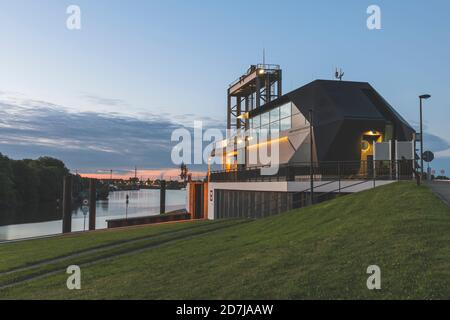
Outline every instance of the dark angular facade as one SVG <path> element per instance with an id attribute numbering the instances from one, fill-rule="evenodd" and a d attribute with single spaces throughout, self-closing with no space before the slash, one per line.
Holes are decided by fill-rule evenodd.
<path id="1" fill-rule="evenodd" d="M 256 109 L 250 112 L 250 118 L 289 102 L 295 105 L 305 118 L 309 119 L 309 111 L 313 110 L 313 118 L 315 157 L 318 162 L 335 161 L 355 161 L 366 160 L 361 158 L 361 143 L 364 139 L 364 134 L 368 132 L 378 132 L 380 140 L 387 141 L 412 141 L 415 131 L 375 89 L 370 84 L 363 82 L 335 81 L 327 80 L 317 80 L 308 84 L 264 105 L 260 109 Z"/>

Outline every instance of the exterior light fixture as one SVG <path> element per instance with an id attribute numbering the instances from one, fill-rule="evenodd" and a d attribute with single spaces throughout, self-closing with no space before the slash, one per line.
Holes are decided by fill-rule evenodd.
<path id="1" fill-rule="evenodd" d="M 248 119 L 249 117 L 249 113 L 247 112 L 242 114 L 241 114 L 236 118 L 241 119 Z"/>

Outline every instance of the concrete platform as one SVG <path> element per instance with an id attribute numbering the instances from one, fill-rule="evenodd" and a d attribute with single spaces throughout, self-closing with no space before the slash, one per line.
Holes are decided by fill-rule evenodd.
<path id="1" fill-rule="evenodd" d="M 126 219 L 124 218 L 119 219 L 107 220 L 107 225 L 108 229 L 112 228 L 116 228 L 132 226 L 152 224 L 167 222 L 181 221 L 186 220 L 191 220 L 191 215 L 184 210 L 180 210 L 173 212 L 169 213 L 160 215 L 147 216 L 139 217 L 134 217 Z"/>

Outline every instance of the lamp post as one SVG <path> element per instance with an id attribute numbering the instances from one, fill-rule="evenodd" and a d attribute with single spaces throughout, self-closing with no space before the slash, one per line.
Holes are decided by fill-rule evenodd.
<path id="1" fill-rule="evenodd" d="M 313 139 L 313 111 L 311 108 L 309 111 L 310 131 L 310 189 L 311 205 L 314 204 L 314 173 L 313 154 L 314 149 L 313 144 L 314 140 Z"/>
<path id="2" fill-rule="evenodd" d="M 422 110 L 423 104 L 423 100 L 426 100 L 432 97 L 430 96 L 432 95 L 426 94 L 419 96 L 420 104 L 420 138 L 421 144 L 420 149 L 421 169 L 421 179 L 423 179 L 424 169 L 423 152 L 424 154 L 423 147 L 423 122 L 423 114 Z"/>

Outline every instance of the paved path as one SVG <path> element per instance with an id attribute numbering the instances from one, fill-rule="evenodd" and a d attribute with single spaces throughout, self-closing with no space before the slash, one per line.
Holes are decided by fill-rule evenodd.
<path id="1" fill-rule="evenodd" d="M 438 181 L 428 182 L 427 184 L 433 191 L 435 193 L 448 205 L 450 206 L 450 182 Z"/>

